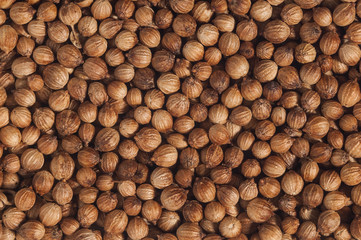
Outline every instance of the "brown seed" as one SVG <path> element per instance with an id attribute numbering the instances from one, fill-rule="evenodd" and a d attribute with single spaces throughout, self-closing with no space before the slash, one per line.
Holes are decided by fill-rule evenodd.
<path id="1" fill-rule="evenodd" d="M 0 28 L 0 41 L 1 45 L 0 49 L 6 53 L 7 54 L 14 49 L 17 44 L 18 39 L 18 35 L 14 28 L 13 28 L 9 25 L 2 25 Z"/>
<path id="2" fill-rule="evenodd" d="M 357 158 L 361 155 L 359 148 L 360 142 L 360 134 L 356 133 L 353 134 L 349 135 L 346 139 L 345 145 L 345 149 L 350 155 L 351 156 Z"/>
<path id="3" fill-rule="evenodd" d="M 317 42 L 321 35 L 322 31 L 320 27 L 317 23 L 311 22 L 307 22 L 302 25 L 300 29 L 300 37 L 303 41 L 308 43 L 313 44 Z M 308 47 L 310 47 L 309 45 Z"/>
<path id="4" fill-rule="evenodd" d="M 250 178 L 258 176 L 261 172 L 261 167 L 259 161 L 258 161 L 255 159 L 246 159 L 241 165 L 241 172 L 245 177 Z"/>
<path id="5" fill-rule="evenodd" d="M 176 232 L 177 238 L 180 240 L 185 240 L 191 238 L 196 240 L 200 240 L 203 238 L 204 234 L 200 226 L 196 223 L 183 223 L 183 224 L 179 226 Z"/>
<path id="6" fill-rule="evenodd" d="M 173 22 L 172 27 L 175 33 L 182 37 L 188 37 L 193 35 L 196 31 L 196 22 L 194 18 L 187 14 L 180 14 L 176 16 Z"/>
<path id="7" fill-rule="evenodd" d="M 125 159 L 132 159 L 136 157 L 138 153 L 139 149 L 137 145 L 136 145 L 134 141 L 130 140 L 125 140 L 121 142 L 120 142 L 118 151 L 120 156 Z"/>
<path id="8" fill-rule="evenodd" d="M 260 179 L 258 183 L 258 189 L 261 194 L 265 197 L 269 198 L 273 198 L 279 195 L 281 188 L 279 181 L 274 178 L 269 177 L 265 177 L 261 179 Z"/>
<path id="9" fill-rule="evenodd" d="M 53 175 L 49 172 L 44 170 L 42 171 L 40 171 L 35 174 L 32 180 L 32 185 L 35 192 L 42 196 L 51 191 L 52 187 L 53 187 L 54 179 Z"/>
<path id="10" fill-rule="evenodd" d="M 190 201 L 184 205 L 182 212 L 184 217 L 187 222 L 198 222 L 203 219 L 203 210 L 202 205 L 201 205 L 196 201 Z"/>
<path id="11" fill-rule="evenodd" d="M 341 180 L 340 176 L 337 172 L 330 170 L 323 172 L 320 177 L 320 186 L 326 191 L 334 191 L 338 189 L 341 184 Z"/>
<path id="12" fill-rule="evenodd" d="M 361 51 L 357 44 L 351 42 L 347 42 L 347 43 L 342 44 L 339 49 L 338 54 L 340 61 L 348 66 L 354 66 L 359 62 L 361 55 Z"/>
<path id="13" fill-rule="evenodd" d="M 239 200 L 239 194 L 238 190 L 234 187 L 229 185 L 224 185 L 218 188 L 217 189 L 217 198 L 222 205 L 226 207 L 235 206 L 236 204 Z"/>
<path id="14" fill-rule="evenodd" d="M 323 190 L 319 185 L 310 183 L 312 184 L 307 185 L 303 190 L 302 197 L 303 204 L 311 208 L 314 208 L 318 206 L 322 203 L 323 197 Z"/>
<path id="15" fill-rule="evenodd" d="M 258 190 L 257 185 L 254 181 L 254 179 L 248 179 L 250 180 L 245 180 L 245 181 L 241 183 L 238 189 L 239 193 L 239 197 L 243 200 L 248 201 L 254 199 L 258 194 Z"/>
<path id="16" fill-rule="evenodd" d="M 156 12 L 155 19 L 154 18 L 155 25 L 161 29 L 166 29 L 171 26 L 173 19 L 173 13 L 168 9 L 161 9 Z"/>
<path id="17" fill-rule="evenodd" d="M 285 133 L 278 133 L 272 137 L 270 143 L 271 149 L 275 152 L 280 153 L 284 153 L 288 151 L 292 146 L 294 141 L 290 136 Z"/>
<path id="18" fill-rule="evenodd" d="M 187 13 L 191 11 L 193 9 L 194 5 L 194 0 L 181 1 L 177 0 L 173 0 L 169 1 L 169 2 L 171 9 L 177 13 Z"/>
<path id="19" fill-rule="evenodd" d="M 259 229 L 259 235 L 260 239 L 278 239 L 282 238 L 282 232 L 279 226 L 268 223 L 265 223 L 261 225 Z"/>
<path id="20" fill-rule="evenodd" d="M 199 42 L 195 40 L 191 40 L 187 42 L 186 43 L 183 47 L 182 52 L 183 55 L 188 61 L 193 62 L 202 60 L 204 55 L 204 49 L 203 45 Z"/>
<path id="21" fill-rule="evenodd" d="M 187 197 L 187 193 L 189 192 L 181 188 L 174 186 L 169 186 L 163 190 L 160 196 L 160 200 L 164 208 L 165 208 L 170 211 L 175 211 L 179 209 L 185 204 Z"/>
<path id="22" fill-rule="evenodd" d="M 276 49 L 274 53 L 274 59 L 277 64 L 278 65 L 282 67 L 283 67 L 291 65 L 294 59 L 294 49 L 292 46 L 284 45 L 286 46 L 282 46 Z"/>
<path id="23" fill-rule="evenodd" d="M 192 77 L 187 77 L 182 84 L 181 88 L 184 95 L 189 98 L 192 99 L 196 98 L 200 96 L 203 90 L 203 87 L 200 80 L 197 79 Z M 203 121 L 198 121 L 201 122 Z"/>
<path id="24" fill-rule="evenodd" d="M 337 6 L 333 12 L 333 20 L 336 25 L 341 26 L 346 26 L 350 24 L 354 21 L 355 17 L 355 8 L 354 4 L 350 3 L 343 3 L 338 5 Z"/>
<path id="25" fill-rule="evenodd" d="M 20 170 L 21 164 L 20 166 L 20 161 L 19 157 L 15 154 L 9 154 L 5 156 L 4 157 L 2 161 L 3 169 L 7 172 L 12 173 L 16 173 Z"/>
<path id="26" fill-rule="evenodd" d="M 215 124 L 217 125 L 213 125 L 209 130 L 209 137 L 211 141 L 212 142 L 216 144 L 221 145 L 228 144 L 230 141 L 230 136 L 228 131 L 225 126 L 220 124 Z"/>
<path id="27" fill-rule="evenodd" d="M 19 128 L 23 128 L 28 127 L 31 123 L 31 114 L 29 110 L 27 108 L 23 107 L 16 107 L 11 111 L 10 115 L 10 119 L 12 123 L 13 124 L 17 127 Z M 8 113 L 4 116 L 8 115 Z M 7 116 L 8 117 L 9 119 L 9 116 Z"/>
<path id="28" fill-rule="evenodd" d="M 4 226 L 9 229 L 12 230 L 18 228 L 25 219 L 26 216 L 25 213 L 14 207 L 13 208 L 9 208 L 6 210 L 4 212 L 2 216 Z M 4 227 L 3 229 L 3 235 L 4 233 Z"/>
<path id="29" fill-rule="evenodd" d="M 159 50 L 161 51 L 157 51 L 153 54 L 151 62 L 154 69 L 159 72 L 168 72 L 173 68 L 175 61 L 175 56 L 170 52 L 166 50 Z"/>
<path id="30" fill-rule="evenodd" d="M 96 179 L 96 173 L 90 168 L 84 167 L 79 169 L 76 175 L 76 180 L 77 178 L 78 183 L 84 187 L 89 187 L 93 185 L 95 183 Z"/>
<path id="31" fill-rule="evenodd" d="M 108 77 L 108 69 L 106 64 L 105 61 L 100 58 L 96 57 L 91 57 L 93 58 L 89 58 L 84 62 L 83 67 L 85 73 L 90 79 L 95 80 L 99 80 Z"/>
<path id="32" fill-rule="evenodd" d="M 43 224 L 38 221 L 34 220 L 30 220 L 21 225 L 21 226 L 18 231 L 19 236 L 23 238 L 24 239 L 28 238 L 33 239 L 42 239 L 45 234 L 45 228 Z"/>
<path id="33" fill-rule="evenodd" d="M 231 169 L 225 166 L 217 166 L 211 170 L 210 175 L 211 179 L 217 184 L 226 184 L 230 182 L 232 177 L 231 170 Z"/>
<path id="34" fill-rule="evenodd" d="M 25 57 L 30 57 L 34 50 L 35 46 L 35 42 L 33 39 L 26 37 L 23 36 L 19 38 L 16 45 L 16 49 L 19 54 Z M 35 56 L 36 55 L 32 56 L 35 57 Z"/>
<path id="35" fill-rule="evenodd" d="M 95 148 L 103 152 L 108 152 L 114 150 L 117 146 L 120 140 L 120 138 L 119 133 L 115 130 L 111 128 L 104 128 L 98 132 L 95 138 Z"/>
<path id="36" fill-rule="evenodd" d="M 24 2 L 20 2 L 13 4 L 10 9 L 9 15 L 12 21 L 14 21 L 16 24 L 21 25 L 28 23 L 33 17 L 34 13 L 36 12 L 28 3 Z"/>
<path id="37" fill-rule="evenodd" d="M 332 153 L 332 149 L 330 145 L 323 143 L 317 143 L 311 146 L 310 157 L 311 158 L 318 163 L 324 163 L 328 161 L 331 157 Z"/>
<path id="38" fill-rule="evenodd" d="M 65 235 L 70 235 L 74 233 L 80 226 L 79 227 L 79 222 L 73 218 L 68 217 L 70 218 L 65 218 L 61 221 L 60 226 L 61 229 Z"/>
<path id="39" fill-rule="evenodd" d="M 42 153 L 36 149 L 30 148 L 28 149 L 26 149 L 22 154 L 20 160 L 22 168 L 29 172 L 36 171 L 41 169 L 44 163 L 44 157 Z"/>
<path id="40" fill-rule="evenodd" d="M 62 88 L 67 84 L 69 79 L 69 75 L 64 67 L 59 64 L 54 63 L 54 64 L 49 65 L 44 69 L 43 74 L 44 83 L 51 89 L 54 90 L 58 90 Z"/>
<path id="41" fill-rule="evenodd" d="M 184 115 L 189 111 L 190 103 L 188 98 L 184 95 L 180 93 L 174 93 L 176 94 L 172 94 L 168 99 L 166 105 L 166 107 L 169 113 L 174 117 L 179 117 Z"/>
<path id="42" fill-rule="evenodd" d="M 286 23 L 280 20 L 274 20 L 268 23 L 267 23 L 264 29 L 263 35 L 266 39 L 267 40 L 275 44 L 278 44 L 283 42 L 289 37 L 290 33 L 290 29 Z"/>
<path id="43" fill-rule="evenodd" d="M 261 198 L 255 198 L 248 203 L 247 208 L 247 214 L 250 219 L 254 222 L 256 223 L 260 223 L 265 222 L 270 219 L 273 214 L 270 204 L 265 200 Z"/>
<path id="44" fill-rule="evenodd" d="M 324 197 L 323 203 L 326 209 L 333 210 L 337 211 L 350 204 L 350 198 L 347 197 L 344 193 L 337 191 L 333 191 L 329 193 Z"/>
<path id="45" fill-rule="evenodd" d="M 355 162 L 351 162 L 343 166 L 340 172 L 340 175 L 342 182 L 349 186 L 354 186 L 360 183 L 361 181 L 358 176 L 361 174 L 361 165 Z"/>
<path id="46" fill-rule="evenodd" d="M 123 203 L 123 207 L 126 214 L 130 216 L 135 216 L 139 214 L 141 210 L 142 206 L 142 202 L 136 197 L 132 196 L 125 199 Z"/>
<path id="47" fill-rule="evenodd" d="M 301 163 L 301 167 L 300 174 L 302 177 L 306 182 L 310 182 L 314 180 L 317 176 L 319 172 L 319 168 L 318 163 L 310 159 L 308 160 L 306 160 Z"/>
<path id="48" fill-rule="evenodd" d="M 302 190 L 304 183 L 302 177 L 297 173 L 292 170 L 285 173 L 282 178 L 281 185 L 283 191 L 288 194 L 294 196 L 300 193 Z"/>
<path id="49" fill-rule="evenodd" d="M 329 129 L 329 123 L 325 117 L 319 116 L 316 115 L 316 116 L 311 117 L 307 122 L 304 128 L 303 127 L 303 131 L 307 133 L 310 137 L 315 139 L 319 139 L 325 136 L 326 136 L 327 133 Z"/>
<path id="50" fill-rule="evenodd" d="M 87 205 L 84 205 L 78 209 L 77 218 L 81 226 L 87 228 L 90 226 L 97 220 L 98 216 L 98 210 L 95 206 L 90 204 L 85 204 Z"/>
<path id="51" fill-rule="evenodd" d="M 277 79 L 281 86 L 287 89 L 295 89 L 300 87 L 301 85 L 300 77 L 299 76 L 298 72 L 295 68 L 291 66 L 287 66 L 287 67 L 280 68 L 277 75 Z"/>
<path id="52" fill-rule="evenodd" d="M 69 30 L 67 26 L 65 24 L 58 20 L 54 20 L 56 21 L 46 23 L 48 26 L 47 33 L 50 39 L 56 43 L 63 43 L 67 41 L 69 37 Z"/>
<path id="53" fill-rule="evenodd" d="M 249 64 L 247 60 L 244 56 L 237 54 L 235 54 L 227 59 L 226 62 L 225 69 L 232 79 L 238 79 L 246 76 L 249 70 Z"/>
<path id="54" fill-rule="evenodd" d="M 211 8 L 210 3 L 209 3 L 205 1 L 203 1 L 195 3 L 192 12 L 192 14 L 196 21 L 200 22 L 205 23 L 209 22 L 213 14 L 213 10 Z"/>
<path id="55" fill-rule="evenodd" d="M 155 150 L 151 159 L 157 166 L 164 167 L 168 167 L 172 166 L 177 162 L 178 156 L 177 151 L 175 147 L 169 144 L 163 144 Z"/>
<path id="56" fill-rule="evenodd" d="M 64 66 L 67 67 L 74 68 L 80 65 L 83 61 L 81 53 L 77 48 L 72 45 L 68 44 L 69 45 L 65 45 L 58 49 L 57 54 L 57 58 L 59 62 L 60 63 Z"/>
<path id="57" fill-rule="evenodd" d="M 286 5 L 282 8 L 281 15 L 281 17 L 284 22 L 289 25 L 295 25 L 299 23 L 302 20 L 303 16 L 303 12 L 300 6 L 296 4 L 291 3 Z"/>
<path id="58" fill-rule="evenodd" d="M 21 141 L 21 134 L 18 128 L 8 125 L 0 129 L 0 140 L 5 146 L 10 147 L 14 147 L 20 143 Z"/>
<path id="59" fill-rule="evenodd" d="M 54 187 L 52 191 L 52 195 L 55 201 L 60 205 L 64 205 L 70 203 L 73 197 L 73 191 L 70 185 L 64 181 L 60 181 L 62 182 L 58 182 Z"/>
<path id="60" fill-rule="evenodd" d="M 355 105 L 361 98 L 361 94 L 359 84 L 355 81 L 348 81 L 340 86 L 338 93 L 338 98 L 342 106 L 347 107 L 351 107 Z"/>
<path id="61" fill-rule="evenodd" d="M 308 239 L 317 238 L 318 236 L 317 228 L 315 224 L 313 222 L 309 221 L 304 221 L 300 226 L 297 232 L 297 237 L 298 235 L 299 239 L 305 240 Z"/>
<path id="62" fill-rule="evenodd" d="M 242 229 L 241 223 L 236 217 L 228 216 L 227 216 L 220 222 L 219 226 L 219 230 L 222 236 L 229 238 L 235 237 L 239 235 L 241 233 L 241 229 Z"/>
<path id="63" fill-rule="evenodd" d="M 39 217 L 39 218 L 44 225 L 45 226 L 53 226 L 57 224 L 61 220 L 62 216 L 62 214 L 60 206 L 54 203 L 46 203 L 40 208 Z"/>
<path id="64" fill-rule="evenodd" d="M 173 119 L 170 113 L 164 110 L 157 110 L 153 113 L 152 120 L 152 125 L 160 132 L 164 133 L 170 131 L 173 127 Z"/>
<path id="65" fill-rule="evenodd" d="M 209 178 L 203 177 L 204 178 L 200 178 L 196 179 L 193 185 L 193 193 L 198 201 L 205 203 L 209 202 L 215 199 L 216 193 L 216 189 L 214 184 Z"/>
<path id="66" fill-rule="evenodd" d="M 280 157 L 276 156 L 269 156 L 264 162 L 262 168 L 262 170 L 267 176 L 272 177 L 279 177 L 283 175 L 285 173 L 286 169 L 286 165 L 284 161 Z"/>
<path id="67" fill-rule="evenodd" d="M 332 210 L 327 210 L 323 212 L 322 212 L 319 217 L 318 220 L 318 229 L 322 235 L 327 236 L 334 232 L 338 227 L 340 224 L 340 217 L 338 213 Z"/>
<path id="68" fill-rule="evenodd" d="M 34 206 L 36 200 L 36 196 L 34 191 L 30 188 L 22 188 L 16 193 L 14 199 L 14 203 L 17 208 L 22 211 L 26 211 L 30 209 Z"/>

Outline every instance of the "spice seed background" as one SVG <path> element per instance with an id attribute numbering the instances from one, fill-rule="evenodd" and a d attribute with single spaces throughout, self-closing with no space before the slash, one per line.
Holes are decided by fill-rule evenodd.
<path id="1" fill-rule="evenodd" d="M 361 48 L 361 0 L 19 0 L 0 0 L 0 240 L 7 240 L 322 240 L 361 240 Z"/>

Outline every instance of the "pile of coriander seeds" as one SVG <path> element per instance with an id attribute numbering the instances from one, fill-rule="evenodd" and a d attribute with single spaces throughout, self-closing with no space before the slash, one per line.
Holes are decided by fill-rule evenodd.
<path id="1" fill-rule="evenodd" d="M 0 240 L 234 240 L 361 240 L 361 48 L 361 0 L 9 0 L 0 0 Z"/>

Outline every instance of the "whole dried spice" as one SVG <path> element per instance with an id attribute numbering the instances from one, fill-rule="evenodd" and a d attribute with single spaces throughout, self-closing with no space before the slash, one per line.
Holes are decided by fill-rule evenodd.
<path id="1" fill-rule="evenodd" d="M 300 87 L 301 85 L 301 81 L 297 69 L 291 66 L 287 66 L 287 67 L 280 68 L 277 75 L 277 79 L 281 86 L 287 89 L 295 89 Z"/>
<path id="2" fill-rule="evenodd" d="M 351 162 L 343 166 L 340 172 L 340 175 L 342 182 L 349 186 L 353 186 L 358 185 L 361 181 L 359 178 L 359 176 L 361 173 L 361 165 L 355 162 Z"/>
<path id="3" fill-rule="evenodd" d="M 40 171 L 35 174 L 32 180 L 32 185 L 35 192 L 42 196 L 51 191 L 52 187 L 53 187 L 54 179 L 53 175 L 49 172 L 45 170 L 41 171 Z"/>
<path id="4" fill-rule="evenodd" d="M 3 223 L 5 227 L 11 230 L 13 230 L 17 229 L 20 225 L 22 223 L 23 223 L 26 217 L 25 213 L 15 207 L 11 208 L 6 209 L 2 215 Z"/>
<path id="5" fill-rule="evenodd" d="M 164 144 L 155 150 L 151 159 L 156 165 L 163 167 L 168 167 L 172 166 L 176 163 L 178 158 L 177 151 L 175 147 L 169 144 Z"/>
<path id="6" fill-rule="evenodd" d="M 263 224 L 262 224 L 259 229 L 259 235 L 260 239 L 278 239 L 282 238 L 282 232 L 279 226 L 267 223 Z"/>
<path id="7" fill-rule="evenodd" d="M 201 227 L 198 224 L 194 223 L 182 223 L 184 224 L 180 225 L 176 232 L 177 238 L 181 240 L 184 240 L 192 238 L 193 239 L 199 240 L 203 238 L 204 234 Z"/>
<path id="8" fill-rule="evenodd" d="M 55 203 L 46 203 L 40 208 L 39 217 L 39 218 L 45 227 L 46 225 L 47 227 L 56 225 L 61 220 L 62 216 L 62 211 L 60 207 L 60 206 Z"/>
<path id="9" fill-rule="evenodd" d="M 111 128 L 105 128 L 98 132 L 98 133 L 95 138 L 95 148 L 103 152 L 108 152 L 114 150 L 117 146 L 120 140 L 120 138 L 119 133 L 115 130 Z"/>
<path id="10" fill-rule="evenodd" d="M 288 4 L 283 7 L 281 13 L 281 17 L 284 22 L 291 26 L 291 25 L 295 25 L 299 23 L 302 20 L 303 16 L 303 12 L 300 6 L 296 4 L 290 3 L 292 4 Z"/>
<path id="11" fill-rule="evenodd" d="M 315 224 L 313 222 L 309 221 L 304 221 L 300 226 L 297 232 L 297 236 L 298 238 L 303 240 L 315 238 L 319 237 L 319 233 L 317 232 L 317 228 Z"/>
<path id="12" fill-rule="evenodd" d="M 294 196 L 299 194 L 302 190 L 304 183 L 302 178 L 299 174 L 292 170 L 287 172 L 283 175 L 283 177 L 281 183 L 282 190 L 287 194 Z"/>
<path id="13" fill-rule="evenodd" d="M 215 199 L 216 195 L 216 188 L 214 184 L 210 179 L 206 177 L 204 177 L 196 179 L 193 185 L 193 193 L 198 201 L 206 203 L 207 202 L 209 202 Z"/>
<path id="14" fill-rule="evenodd" d="M 310 183 L 312 184 L 307 185 L 303 190 L 302 197 L 302 203 L 311 208 L 314 208 L 318 206 L 322 203 L 323 197 L 323 190 L 319 185 Z"/>
<path id="15" fill-rule="evenodd" d="M 59 64 L 54 63 L 50 65 L 46 66 L 43 72 L 43 77 L 45 85 L 49 87 L 50 89 L 54 90 L 58 90 L 64 87 L 67 83 L 69 79 L 69 75 L 65 68 Z"/>
<path id="16" fill-rule="evenodd" d="M 350 198 L 349 198 L 343 193 L 338 191 L 334 191 L 329 193 L 324 197 L 323 203 L 326 209 L 337 211 L 350 204 Z"/>
<path id="17" fill-rule="evenodd" d="M 18 40 L 18 35 L 14 28 L 13 28 L 9 25 L 2 25 L 0 28 L 0 49 L 6 53 L 7 54 L 15 48 Z"/>
<path id="18" fill-rule="evenodd" d="M 188 190 L 183 189 L 176 186 L 169 186 L 163 190 L 160 196 L 160 200 L 164 208 L 170 211 L 175 211 L 179 209 L 185 204 L 187 197 Z"/>
<path id="19" fill-rule="evenodd" d="M 340 217 L 338 213 L 334 211 L 330 210 L 325 210 L 327 211 L 322 212 L 319 217 L 318 220 L 318 228 L 320 232 L 323 236 L 328 236 L 336 230 L 340 224 Z"/>
<path id="20" fill-rule="evenodd" d="M 290 33 L 290 29 L 288 25 L 284 22 L 280 20 L 273 20 L 266 24 L 266 25 L 264 28 L 263 34 L 264 38 L 272 43 L 277 44 L 284 42 L 289 37 Z"/>
<path id="21" fill-rule="evenodd" d="M 319 116 L 315 115 L 310 118 L 303 129 L 303 131 L 307 133 L 310 137 L 315 139 L 319 139 L 325 136 L 329 130 L 329 123 L 327 119 L 321 116 Z"/>
<path id="22" fill-rule="evenodd" d="M 55 179 L 59 180 L 63 180 L 62 179 L 66 180 L 70 179 L 73 174 L 75 166 L 74 160 L 72 158 L 69 154 L 64 152 L 60 152 L 53 157 L 50 163 L 50 170 L 52 173 Z"/>
<path id="23" fill-rule="evenodd" d="M 259 193 L 265 197 L 269 198 L 273 198 L 279 195 L 281 188 L 279 181 L 274 178 L 266 177 L 261 179 L 260 179 L 258 183 L 258 187 Z"/>
<path id="24" fill-rule="evenodd" d="M 223 158 L 223 152 L 221 148 L 221 147 L 216 144 L 213 144 L 206 148 L 201 151 L 201 161 L 205 164 L 207 168 L 213 168 L 220 164 L 222 162 Z"/>
<path id="25" fill-rule="evenodd" d="M 246 211 L 248 216 L 253 222 L 258 223 L 266 222 L 267 221 L 272 217 L 273 213 L 270 203 L 265 200 L 266 199 L 259 198 L 255 198 L 248 203 Z"/>
<path id="26" fill-rule="evenodd" d="M 108 69 L 106 64 L 105 61 L 100 58 L 96 57 L 91 57 L 93 58 L 89 58 L 84 62 L 83 67 L 85 74 L 92 80 L 100 80 L 108 77 Z"/>
<path id="27" fill-rule="evenodd" d="M 45 229 L 44 225 L 40 222 L 36 220 L 30 220 L 21 225 L 18 231 L 19 236 L 24 239 L 28 238 L 30 239 L 34 239 L 39 240 L 37 239 L 42 239 L 45 234 Z"/>
<path id="28" fill-rule="evenodd" d="M 36 199 L 36 195 L 34 191 L 30 188 L 23 188 L 16 193 L 14 197 L 14 203 L 17 208 L 22 211 L 26 211 L 30 209 L 34 206 Z"/>
<path id="29" fill-rule="evenodd" d="M 2 239 L 124 239 L 246 239 L 360 239 L 360 177 L 361 139 L 359 129 L 361 92 L 358 81 L 360 60 L 361 26 L 357 18 L 361 16 L 361 4 L 355 1 L 285 0 L 212 0 L 208 1 L 180 0 L 126 0 L 26 1 L 0 0 L 0 208 L 2 212 Z"/>
<path id="30" fill-rule="evenodd" d="M 251 180 L 247 180 L 240 184 L 239 188 L 238 189 L 239 193 L 239 197 L 243 200 L 244 200 L 248 201 L 254 199 L 258 194 L 258 190 L 257 185 L 254 181 L 254 179 L 249 179 Z"/>

